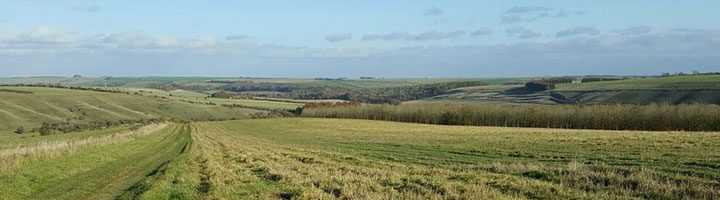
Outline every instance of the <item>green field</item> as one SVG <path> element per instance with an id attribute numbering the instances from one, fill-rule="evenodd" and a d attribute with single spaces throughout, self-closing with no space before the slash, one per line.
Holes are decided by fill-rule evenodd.
<path id="1" fill-rule="evenodd" d="M 142 134 L 110 134 L 114 131 L 89 133 L 79 138 L 50 138 L 59 141 L 80 141 L 88 138 L 115 135 L 66 150 L 42 151 L 38 153 L 49 155 L 25 157 L 21 162 L 6 162 L 0 173 L 1 193 L 5 199 L 19 199 L 51 197 L 55 199 L 100 198 L 118 197 L 122 199 L 321 199 L 415 199 L 419 198 L 442 199 L 528 199 L 541 198 L 564 199 L 610 199 L 639 198 L 662 199 L 707 199 L 720 198 L 720 169 L 717 164 L 720 160 L 720 132 L 641 132 L 450 126 L 428 125 L 361 120 L 336 119 L 289 118 L 196 123 L 189 126 L 168 124 Z M 16 140 L 5 145 L 4 151 L 23 141 Z M 29 142 L 24 147 L 49 144 Z"/>
<path id="2" fill-rule="evenodd" d="M 659 198 L 717 198 L 719 185 L 717 178 L 720 174 L 714 163 L 718 163 L 718 133 L 659 133 L 480 127 L 440 126 L 358 120 L 298 119 L 263 120 L 198 124 L 197 150 L 206 152 L 209 174 L 221 174 L 209 179 L 222 187 L 210 189 L 208 196 L 225 197 L 239 195 L 268 198 L 285 193 L 290 193 L 304 199 L 327 198 L 420 198 L 416 195 L 431 198 L 602 198 L 611 199 L 632 197 Z M 231 168 L 225 166 L 233 162 L 238 163 Z"/>

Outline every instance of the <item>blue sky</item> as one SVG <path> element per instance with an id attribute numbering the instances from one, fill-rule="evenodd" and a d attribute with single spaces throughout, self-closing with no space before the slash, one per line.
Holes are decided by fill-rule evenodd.
<path id="1" fill-rule="evenodd" d="M 431 1 L 377 1 L 373 0 L 323 1 L 169 1 L 121 1 L 3 0 L 0 9 L 0 76 L 61 75 L 178 76 L 341 77 L 375 76 L 390 77 L 467 77 L 617 74 L 651 75 L 663 72 L 692 71 L 720 71 L 720 24 L 713 21 L 720 18 L 720 1 L 620 0 L 592 1 L 586 0 L 467 1 L 463 0 Z"/>

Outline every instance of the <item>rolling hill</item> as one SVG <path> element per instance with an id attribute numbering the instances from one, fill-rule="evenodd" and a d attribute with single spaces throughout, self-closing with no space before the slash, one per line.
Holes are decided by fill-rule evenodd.
<path id="1" fill-rule="evenodd" d="M 557 84 L 557 89 L 545 91 L 529 91 L 518 90 L 522 85 L 509 86 L 505 85 L 462 88 L 455 89 L 452 93 L 433 97 L 425 100 L 454 100 L 477 101 L 494 101 L 516 103 L 555 104 L 572 104 L 576 103 L 589 104 L 649 104 L 653 103 L 686 104 L 703 103 L 720 104 L 720 75 L 695 75 L 687 76 L 652 78 L 633 78 L 624 80 L 578 83 Z"/>
<path id="2" fill-rule="evenodd" d="M 184 120 L 205 119 L 237 119 L 248 118 L 249 114 L 264 111 L 240 108 L 228 108 L 217 105 L 195 104 L 183 102 L 160 96 L 150 96 L 120 93 L 115 93 L 68 89 L 39 87 L 12 87 L 2 86 L 0 90 L 0 133 L 10 133 L 19 127 L 32 128 L 40 126 L 44 122 L 52 123 L 57 122 L 86 122 L 104 120 L 139 119 L 157 118 L 161 117 Z"/>

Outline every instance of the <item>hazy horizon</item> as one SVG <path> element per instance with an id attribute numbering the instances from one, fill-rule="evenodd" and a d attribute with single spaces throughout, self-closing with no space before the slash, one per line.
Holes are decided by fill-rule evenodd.
<path id="1" fill-rule="evenodd" d="M 6 1 L 0 9 L 0 77 L 12 77 L 72 75 L 133 77 L 140 76 L 163 76 L 332 77 L 520 77 L 578 75 L 655 75 L 666 72 L 717 71 L 720 67 L 720 26 L 713 19 L 720 18 L 719 1 L 602 1 L 468 1 L 314 1 L 292 2 L 215 1 L 211 2 L 161 1 L 137 3 L 110 1 Z"/>

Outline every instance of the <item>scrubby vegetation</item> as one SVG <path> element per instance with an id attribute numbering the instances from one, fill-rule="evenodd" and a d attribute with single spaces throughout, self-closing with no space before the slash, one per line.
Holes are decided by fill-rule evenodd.
<path id="1" fill-rule="evenodd" d="M 78 132 L 92 130 L 96 130 L 103 129 L 116 126 L 127 125 L 137 125 L 141 126 L 151 124 L 155 124 L 163 122 L 167 120 L 163 118 L 152 118 L 148 119 L 125 119 L 112 121 L 110 120 L 97 121 L 93 121 L 85 123 L 75 123 L 65 122 L 51 123 L 45 122 L 38 128 L 33 129 L 32 132 L 38 131 L 41 135 L 49 135 L 57 133 L 63 133 Z"/>
<path id="2" fill-rule="evenodd" d="M 341 107 L 314 107 L 303 110 L 302 116 L 311 117 L 365 119 L 448 125 L 501 126 L 510 127 L 529 127 L 614 130 L 687 131 L 720 131 L 720 105 L 673 105 L 663 104 L 641 105 L 534 105 L 530 104 L 474 103 L 460 103 L 432 102 L 430 103 L 416 103 L 397 106 L 387 105 L 372 105 Z"/>

